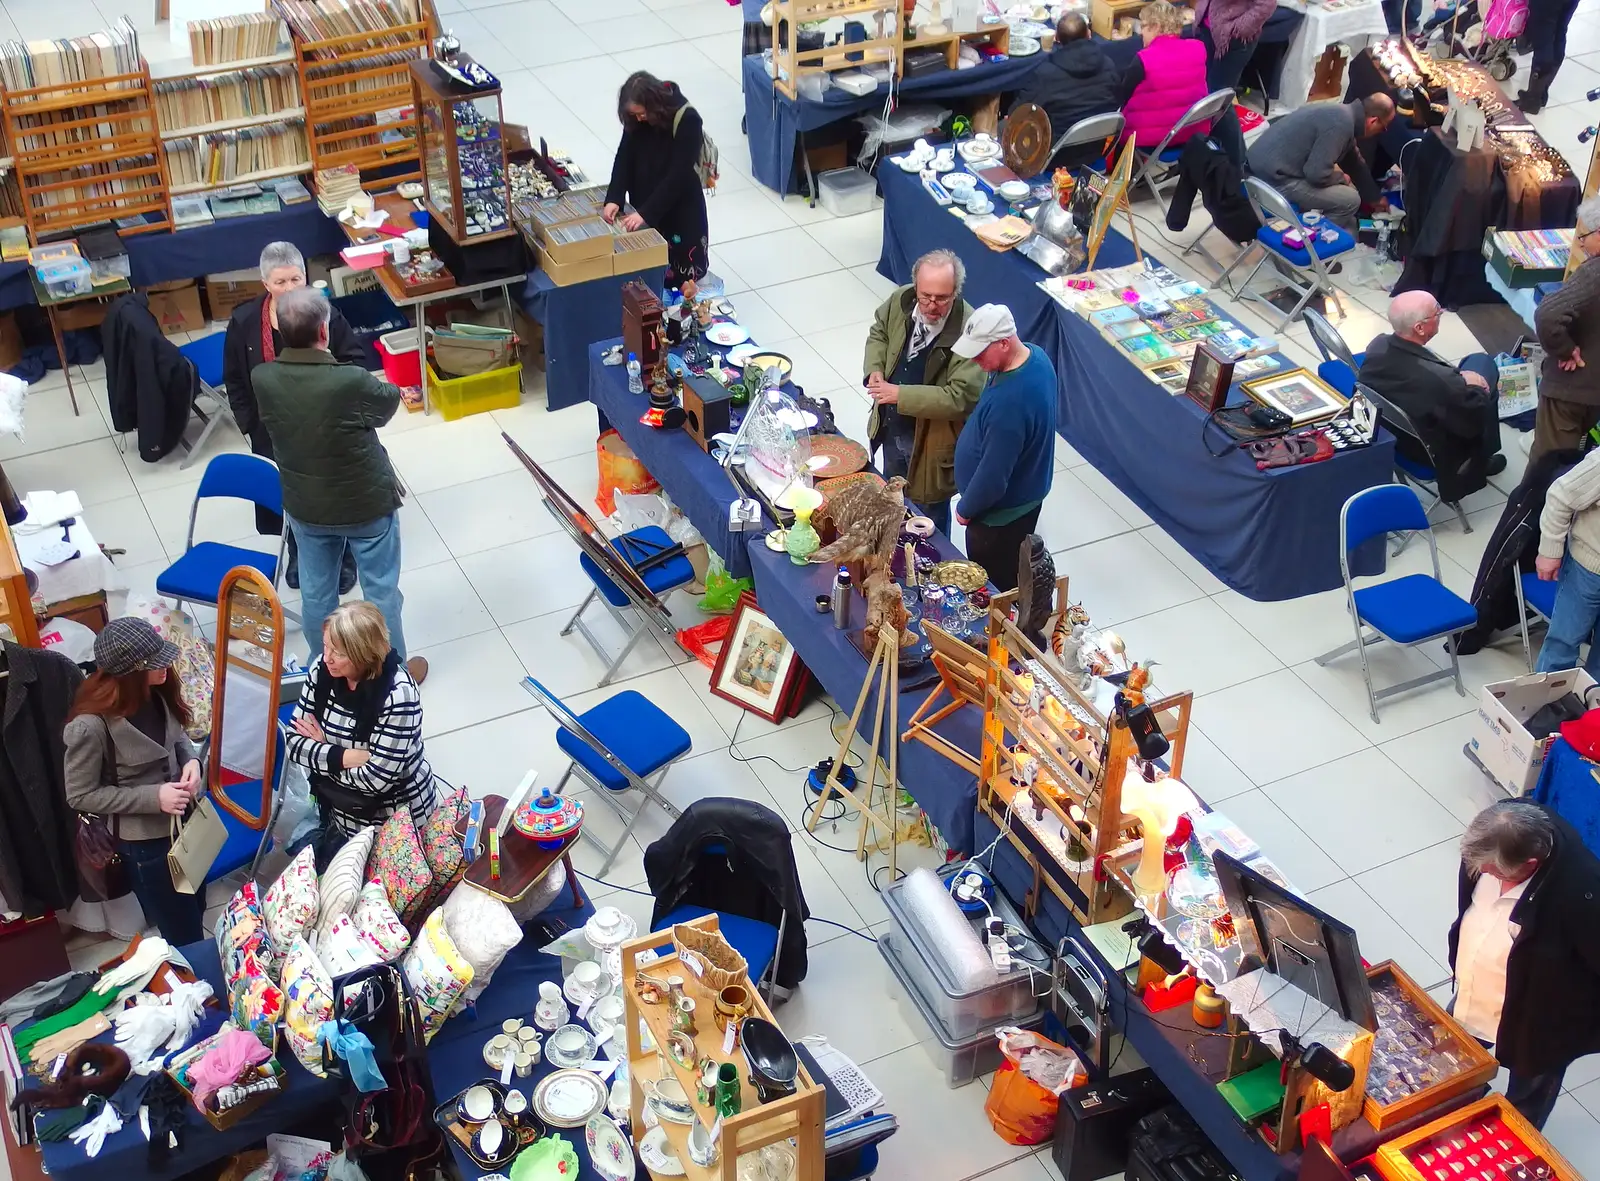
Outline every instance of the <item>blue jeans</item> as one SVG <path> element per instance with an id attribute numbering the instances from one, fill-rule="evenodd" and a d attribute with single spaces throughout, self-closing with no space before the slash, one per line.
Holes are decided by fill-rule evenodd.
<path id="1" fill-rule="evenodd" d="M 1590 649 L 1584 669 L 1600 680 L 1600 574 L 1593 573 L 1575 561 L 1568 552 L 1563 560 L 1558 579 L 1558 590 L 1548 630 L 1539 653 L 1536 670 L 1542 673 L 1578 667 L 1580 645 L 1588 641 Z"/>
<path id="2" fill-rule="evenodd" d="M 363 597 L 378 607 L 384 617 L 391 644 L 403 660 L 406 653 L 401 621 L 403 596 L 398 586 L 401 562 L 400 526 L 397 512 L 365 523 L 345 526 L 323 526 L 307 524 L 290 517 L 289 522 L 298 543 L 303 625 L 311 659 L 320 655 L 323 648 L 322 625 L 339 603 L 338 582 L 341 558 L 346 546 L 353 553 Z"/>
<path id="3" fill-rule="evenodd" d="M 189 894 L 179 892 L 174 886 L 167 860 L 171 844 L 170 837 L 136 841 L 118 840 L 118 848 L 128 868 L 133 892 L 143 910 L 146 922 L 155 926 L 163 938 L 176 947 L 196 942 L 203 938 L 204 892 Z"/>
<path id="4" fill-rule="evenodd" d="M 1498 411 L 1498 368 L 1493 358 L 1483 351 L 1464 356 L 1456 368 L 1463 372 L 1472 372 L 1484 378 L 1488 387 L 1489 405 L 1485 424 L 1484 453 L 1486 457 L 1500 453 L 1502 449 Z"/>

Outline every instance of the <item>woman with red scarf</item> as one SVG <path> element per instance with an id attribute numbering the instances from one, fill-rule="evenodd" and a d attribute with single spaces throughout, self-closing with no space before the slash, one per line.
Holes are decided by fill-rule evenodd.
<path id="1" fill-rule="evenodd" d="M 1207 47 L 1207 85 L 1209 93 L 1225 88 L 1237 88 L 1255 48 L 1262 29 L 1278 7 L 1277 0 L 1196 0 L 1194 25 L 1196 34 Z M 1246 162 L 1243 134 L 1236 114 L 1230 106 L 1214 123 L 1210 135 L 1243 172 Z"/>
<path id="2" fill-rule="evenodd" d="M 264 294 L 234 308 L 226 332 L 224 351 L 224 385 L 237 427 L 250 441 L 252 453 L 273 459 L 272 442 L 259 415 L 251 374 L 258 365 L 275 360 L 283 345 L 277 326 L 276 299 L 284 293 L 305 286 L 307 279 L 303 255 L 291 242 L 270 242 L 261 253 L 259 265 Z M 329 350 L 340 363 L 368 366 L 366 351 L 336 306 L 330 309 Z M 292 530 L 288 535 L 284 581 L 292 588 L 298 589 L 297 547 Z M 260 534 L 276 536 L 284 529 L 281 515 L 257 508 L 257 529 Z M 354 558 L 347 548 L 341 564 L 339 594 L 347 593 L 357 581 Z"/>

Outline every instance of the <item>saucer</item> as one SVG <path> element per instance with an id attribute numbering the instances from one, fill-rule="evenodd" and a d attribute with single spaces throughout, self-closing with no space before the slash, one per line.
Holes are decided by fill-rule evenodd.
<path id="1" fill-rule="evenodd" d="M 551 1034 L 546 1043 L 544 1053 L 548 1062 L 559 1068 L 576 1068 L 593 1059 L 597 1050 L 597 1042 L 593 1034 L 583 1026 L 571 1024 L 562 1027 Z"/>
<path id="2" fill-rule="evenodd" d="M 568 977 L 563 985 L 563 994 L 569 1003 L 576 1009 L 612 992 L 613 984 L 608 974 L 602 969 L 599 979 L 592 989 L 586 989 L 581 987 L 575 977 Z"/>
<path id="3" fill-rule="evenodd" d="M 638 1143 L 638 1154 L 640 1159 L 651 1172 L 667 1176 L 685 1176 L 685 1169 L 669 1143 L 664 1129 L 657 1127 L 644 1136 Z"/>
<path id="4" fill-rule="evenodd" d="M 687 1126 L 695 1123 L 696 1117 L 692 1111 L 686 1116 L 681 1116 L 673 1112 L 653 1099 L 647 1099 L 647 1105 L 661 1121 Z"/>

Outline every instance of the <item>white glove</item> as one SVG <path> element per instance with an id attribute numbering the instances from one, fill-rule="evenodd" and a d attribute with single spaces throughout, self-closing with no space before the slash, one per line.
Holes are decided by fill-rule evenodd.
<path id="1" fill-rule="evenodd" d="M 205 1001 L 213 995 L 213 988 L 207 980 L 199 979 L 192 983 L 183 983 L 172 989 L 167 997 L 168 1005 L 175 1019 L 174 1031 L 166 1047 L 170 1051 L 176 1051 L 187 1045 L 203 1013 Z"/>
<path id="2" fill-rule="evenodd" d="M 159 1047 L 173 1037 L 180 1013 L 170 1006 L 159 1002 L 156 997 L 156 1003 L 137 1003 L 112 1017 L 116 1026 L 115 1041 L 128 1055 L 134 1072 L 141 1075 L 151 1074 L 161 1069 L 166 1055 L 158 1052 Z"/>
<path id="3" fill-rule="evenodd" d="M 104 994 L 119 988 L 150 973 L 172 953 L 173 949 L 167 941 L 159 937 L 152 937 L 142 940 L 132 957 L 116 968 L 104 973 L 94 987 L 96 993 Z"/>
<path id="4" fill-rule="evenodd" d="M 84 1123 L 69 1134 L 71 1140 L 82 1145 L 88 1157 L 93 1158 L 99 1153 L 107 1137 L 121 1130 L 123 1123 L 114 1106 L 107 1101 L 98 1116 Z"/>

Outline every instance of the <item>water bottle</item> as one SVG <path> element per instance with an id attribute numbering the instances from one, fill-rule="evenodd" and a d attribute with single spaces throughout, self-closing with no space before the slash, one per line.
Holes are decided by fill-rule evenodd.
<path id="1" fill-rule="evenodd" d="M 847 630 L 850 625 L 852 582 L 848 569 L 842 566 L 837 569 L 831 592 L 831 602 L 834 625 L 837 629 Z"/>
<path id="2" fill-rule="evenodd" d="M 641 366 L 635 354 L 630 352 L 627 357 L 626 367 L 628 378 L 628 388 L 630 393 L 640 394 L 644 392 Z"/>

